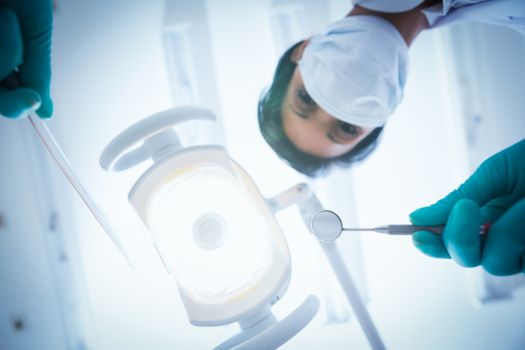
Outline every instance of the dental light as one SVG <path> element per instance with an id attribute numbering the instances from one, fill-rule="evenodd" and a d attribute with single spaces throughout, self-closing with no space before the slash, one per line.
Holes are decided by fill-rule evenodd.
<path id="1" fill-rule="evenodd" d="M 245 171 L 231 159 L 223 147 L 216 145 L 184 145 L 173 127 L 184 123 L 203 120 L 213 123 L 216 117 L 209 110 L 193 107 L 181 107 L 160 112 L 133 125 L 114 138 L 103 151 L 100 160 L 101 166 L 107 170 L 122 171 L 149 159 L 154 162 L 136 182 L 129 193 L 129 201 L 152 234 L 155 245 L 166 268 L 174 277 L 191 323 L 197 326 L 217 326 L 239 321 L 242 332 L 220 345 L 215 349 L 270 349 L 279 347 L 307 325 L 319 310 L 318 299 L 311 295 L 292 313 L 278 322 L 271 312 L 271 306 L 284 295 L 290 280 L 290 254 L 286 241 L 269 205 Z"/>

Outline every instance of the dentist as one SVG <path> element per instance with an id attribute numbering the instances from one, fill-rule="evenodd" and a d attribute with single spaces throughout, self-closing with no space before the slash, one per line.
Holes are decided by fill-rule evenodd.
<path id="1" fill-rule="evenodd" d="M 385 124 L 402 99 L 404 86 L 407 78 L 407 53 L 410 45 L 421 31 L 463 21 L 480 21 L 509 27 L 525 34 L 525 0 L 401 0 L 397 1 L 377 0 L 354 0 L 354 7 L 347 17 L 330 25 L 324 33 L 298 43 L 286 51 L 278 63 L 271 86 L 259 101 L 258 116 L 261 134 L 281 159 L 300 172 L 311 177 L 323 176 L 333 165 L 347 167 L 367 157 L 374 149 Z M 458 264 L 468 267 L 481 265 L 490 273 L 497 275 L 509 275 L 525 271 L 525 139 L 485 161 L 480 167 L 462 186 L 434 205 L 414 211 L 409 217 L 415 225 L 447 225 L 444 234 L 440 237 L 430 232 L 418 232 L 413 235 L 414 246 L 431 257 L 454 259 Z M 491 221 L 492 226 L 486 239 L 478 236 L 479 225 Z"/>

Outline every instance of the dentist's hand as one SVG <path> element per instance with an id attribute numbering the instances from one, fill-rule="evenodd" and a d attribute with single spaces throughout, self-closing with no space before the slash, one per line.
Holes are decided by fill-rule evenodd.
<path id="1" fill-rule="evenodd" d="M 459 264 L 466 267 L 482 265 L 485 270 L 494 275 L 502 276 L 525 272 L 525 139 L 487 159 L 464 184 L 441 200 L 430 206 L 418 209 L 409 215 L 413 224 L 421 226 L 447 224 L 441 237 L 430 232 L 420 231 L 413 234 L 413 242 L 418 249 L 427 255 L 438 258 L 452 258 Z M 492 224 L 486 237 L 479 237 L 479 226 L 487 222 Z"/>
<path id="2" fill-rule="evenodd" d="M 35 110 L 41 118 L 51 118 L 53 108 L 49 90 L 50 80 L 50 62 L 52 19 L 52 0 L 0 0 L 0 82 L 13 72 L 17 68 L 22 87 L 14 89 L 7 89 L 4 85 L 0 84 L 0 116 L 11 118 L 18 118 L 26 116 L 29 111 Z"/>

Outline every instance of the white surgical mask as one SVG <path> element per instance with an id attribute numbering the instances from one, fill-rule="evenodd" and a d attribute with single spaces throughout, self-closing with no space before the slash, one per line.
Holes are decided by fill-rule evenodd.
<path id="1" fill-rule="evenodd" d="M 320 107 L 336 118 L 351 124 L 367 127 L 383 126 L 402 99 L 406 75 L 408 47 L 395 27 L 384 19 L 374 16 L 349 16 L 329 26 L 325 34 L 313 36 L 305 50 L 299 63 L 299 67 L 307 92 Z"/>
<path id="2" fill-rule="evenodd" d="M 353 5 L 376 11 L 390 13 L 398 13 L 412 10 L 424 2 L 424 0 L 396 0 L 392 1 L 378 0 L 351 0 Z"/>

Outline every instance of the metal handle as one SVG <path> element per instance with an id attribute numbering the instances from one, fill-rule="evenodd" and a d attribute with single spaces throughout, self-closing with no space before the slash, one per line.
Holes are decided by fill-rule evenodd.
<path id="1" fill-rule="evenodd" d="M 374 228 L 375 232 L 383 233 L 393 235 L 411 235 L 415 232 L 420 231 L 429 231 L 435 234 L 441 235 L 444 231 L 445 225 L 427 226 L 403 225 L 387 225 Z M 490 223 L 486 223 L 481 225 L 479 229 L 479 236 L 485 236 L 490 228 Z"/>
<path id="2" fill-rule="evenodd" d="M 408 225 L 410 224 L 405 225 L 401 224 L 402 225 L 389 225 L 377 227 L 374 231 L 382 233 L 387 233 L 393 235 L 410 235 L 417 231 L 429 231 L 439 235 L 443 233 L 445 225 L 433 226 L 422 226 Z"/>

